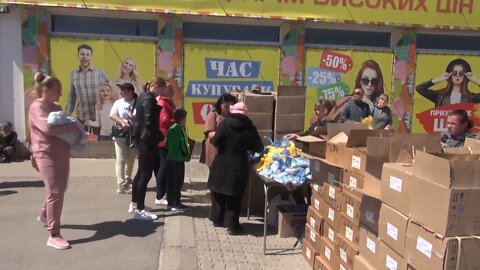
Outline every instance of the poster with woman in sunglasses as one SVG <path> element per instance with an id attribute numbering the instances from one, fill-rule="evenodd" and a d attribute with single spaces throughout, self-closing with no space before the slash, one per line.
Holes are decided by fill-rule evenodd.
<path id="1" fill-rule="evenodd" d="M 420 84 L 416 86 L 416 91 L 421 95 L 435 104 L 436 107 L 453 104 L 464 103 L 480 103 L 480 94 L 470 92 L 468 86 L 470 81 L 480 86 L 480 81 L 472 72 L 470 64 L 463 59 L 459 58 L 451 61 L 447 66 L 444 74 L 439 77 Z M 447 83 L 446 87 L 436 90 L 429 89 L 431 87 L 446 81 Z"/>

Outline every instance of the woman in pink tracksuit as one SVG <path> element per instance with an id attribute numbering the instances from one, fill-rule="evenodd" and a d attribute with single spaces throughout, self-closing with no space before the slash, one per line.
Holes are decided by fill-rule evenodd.
<path id="1" fill-rule="evenodd" d="M 70 153 L 70 144 L 55 136 L 66 133 L 77 132 L 80 139 L 80 132 L 74 123 L 55 126 L 47 126 L 47 118 L 49 113 L 62 110 L 60 106 L 56 104 L 61 96 L 61 84 L 59 80 L 41 73 L 35 74 L 36 90 L 38 97 L 32 104 L 29 109 L 29 125 L 32 156 L 32 161 L 37 170 L 39 171 L 46 187 L 47 195 L 38 220 L 42 222 L 47 226 L 50 233 L 47 243 L 48 246 L 58 249 L 66 249 L 70 247 L 69 243 L 63 239 L 60 233 L 60 220 L 69 173 Z"/>

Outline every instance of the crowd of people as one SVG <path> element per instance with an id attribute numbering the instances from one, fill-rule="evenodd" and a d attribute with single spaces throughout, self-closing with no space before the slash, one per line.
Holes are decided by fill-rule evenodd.
<path id="1" fill-rule="evenodd" d="M 107 84 L 100 83 L 102 90 L 97 98 L 97 121 L 113 121 L 113 126 L 108 135 L 113 137 L 116 157 L 117 194 L 131 194 L 128 212 L 133 214 L 133 219 L 152 220 L 159 218 L 145 206 L 146 187 L 153 175 L 156 179 L 156 205 L 164 205 L 170 211 L 183 211 L 188 208 L 181 202 L 181 191 L 185 175 L 185 162 L 190 161 L 191 151 L 186 126 L 187 110 L 176 108 L 171 99 L 174 92 L 162 77 L 154 77 L 144 87 L 144 91 L 138 96 L 135 85 L 129 82 L 117 83 L 122 98 L 114 100 L 112 88 Z M 208 187 L 210 191 L 211 205 L 209 219 L 215 227 L 225 227 L 230 235 L 242 234 L 243 230 L 239 221 L 241 202 L 247 183 L 250 153 L 261 153 L 264 148 L 258 131 L 248 116 L 248 107 L 230 94 L 224 94 L 217 101 L 212 111 L 208 114 L 205 125 L 205 164 L 209 167 Z M 74 122 L 58 125 L 49 125 L 47 120 L 50 114 L 62 111 L 58 103 L 62 90 L 61 82 L 55 78 L 38 72 L 35 76 L 37 98 L 30 107 L 28 124 L 32 155 L 32 166 L 38 170 L 44 182 L 47 193 L 38 218 L 47 227 L 50 234 L 46 245 L 59 249 L 70 248 L 69 244 L 60 233 L 60 222 L 65 192 L 68 183 L 70 148 L 72 143 L 67 142 L 63 135 L 75 134 L 75 144 L 80 142 L 84 131 Z M 392 114 L 388 107 L 389 97 L 383 93 L 377 95 L 374 103 L 370 105 L 363 99 L 368 87 L 381 83 L 367 77 L 358 80 L 364 87 L 356 88 L 339 110 L 339 104 L 333 100 L 320 99 L 314 106 L 314 114 L 306 131 L 286 136 L 292 140 L 300 136 L 314 134 L 316 129 L 333 122 L 361 122 L 367 117 L 372 116 L 372 129 L 389 129 L 392 125 Z M 441 144 L 445 147 L 461 147 L 466 138 L 478 138 L 471 131 L 473 124 L 464 110 L 451 111 L 447 120 L 448 129 L 443 135 Z M 11 135 L 11 124 L 2 124 L 1 138 Z M 8 158 L 9 148 L 2 145 L 0 155 Z M 133 164 L 138 157 L 138 170 L 133 178 Z M 101 110 L 108 110 L 108 117 L 102 117 Z M 99 132 L 101 136 L 106 136 L 107 130 Z M 87 122 L 91 126 L 97 123 Z M 369 101 L 372 95 L 369 91 Z"/>

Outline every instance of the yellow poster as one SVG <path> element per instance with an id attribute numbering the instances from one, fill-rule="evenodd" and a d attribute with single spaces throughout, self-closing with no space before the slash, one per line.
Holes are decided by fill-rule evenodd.
<path id="1" fill-rule="evenodd" d="M 167 13 L 202 15 L 255 17 L 293 19 L 312 19 L 341 22 L 354 22 L 404 25 L 418 25 L 450 27 L 458 27 L 476 29 L 480 28 L 480 2 L 472 0 L 260 0 L 220 0 L 216 1 L 196 0 L 127 0 L 123 1 L 113 0 L 85 0 L 81 1 L 69 0 L 40 0 L 33 4 L 37 5 L 71 7 L 95 9 L 128 10 Z M 0 0 L 0 3 L 11 3 L 31 5 L 33 1 L 19 0 Z"/>
<path id="2" fill-rule="evenodd" d="M 273 92 L 277 87 L 279 79 L 279 64 L 280 52 L 279 48 L 253 46 L 202 44 L 186 44 L 184 48 L 185 53 L 184 60 L 184 107 L 189 113 L 187 119 L 187 123 L 190 137 L 198 141 L 203 139 L 204 126 L 207 114 L 212 110 L 213 105 L 220 96 L 233 90 L 250 90 L 253 84 L 258 84 L 264 92 Z"/>
<path id="3" fill-rule="evenodd" d="M 432 54 L 418 54 L 416 64 L 415 88 L 413 114 L 412 117 L 412 131 L 417 133 L 432 132 L 440 132 L 446 130 L 446 120 L 448 112 L 458 109 L 462 109 L 467 111 L 475 124 L 474 132 L 479 132 L 480 119 L 480 115 L 477 104 L 480 103 L 480 56 Z"/>
<path id="4" fill-rule="evenodd" d="M 364 100 L 371 105 L 375 102 L 377 97 L 382 93 L 391 94 L 393 58 L 393 52 L 376 52 L 349 50 L 307 49 L 306 58 L 306 62 L 305 83 L 307 87 L 307 96 L 305 118 L 305 127 L 310 127 L 309 120 L 314 115 L 314 105 L 320 98 L 337 100 L 337 106 L 339 107 L 348 100 L 346 97 L 352 94 L 355 88 L 363 88 L 365 95 Z M 366 83 L 362 82 L 366 77 L 368 81 Z"/>
<path id="5" fill-rule="evenodd" d="M 114 102 L 121 97 L 118 85 L 127 82 L 132 84 L 136 93 L 140 94 L 142 90 L 142 84 L 155 75 L 155 44 L 151 42 L 114 40 L 85 39 L 53 37 L 50 41 L 51 73 L 62 82 L 62 95 L 59 102 L 64 110 L 88 126 L 89 131 L 97 135 L 102 135 L 98 139 L 109 139 L 112 122 L 109 118 L 109 111 Z"/>

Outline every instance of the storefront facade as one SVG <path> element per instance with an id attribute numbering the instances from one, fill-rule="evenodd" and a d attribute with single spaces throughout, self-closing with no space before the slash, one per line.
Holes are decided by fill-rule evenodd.
<path id="1" fill-rule="evenodd" d="M 250 89 L 253 84 L 259 84 L 264 91 L 273 91 L 280 85 L 307 86 L 306 123 L 313 113 L 313 104 L 320 98 L 341 100 L 362 84 L 361 79 L 368 79 L 367 85 L 376 85 L 372 100 L 381 92 L 390 95 L 395 127 L 399 132 L 435 132 L 445 128 L 445 113 L 456 108 L 467 108 L 476 121 L 480 115 L 476 108 L 476 98 L 465 103 L 439 104 L 414 90 L 421 83 L 443 75 L 452 60 L 462 58 L 469 66 L 462 65 L 464 77 L 469 76 L 468 93 L 480 93 L 476 72 L 480 71 L 480 18 L 480 4 L 470 0 L 401 0 L 397 1 L 367 0 L 336 1 L 332 0 L 236 1 L 162 1 L 162 7 L 152 0 L 132 1 L 130 5 L 119 7 L 111 0 L 70 1 L 44 1 L 34 5 L 21 1 L 0 1 L 9 8 L 8 13 L 0 13 L 0 58 L 2 65 L 0 76 L 0 113 L 2 120 L 12 121 L 21 138 L 25 138 L 25 111 L 32 99 L 33 74 L 40 70 L 56 76 L 62 81 L 63 93 L 60 103 L 64 107 L 68 104 L 70 89 L 70 72 L 79 67 L 78 46 L 85 43 L 92 48 L 91 60 L 94 67 L 102 70 L 113 84 L 122 80 L 122 65 L 126 62 L 134 65 L 135 81 L 139 86 L 156 74 L 164 76 L 175 89 L 175 103 L 189 111 L 188 124 L 190 135 L 197 140 L 202 140 L 203 122 L 212 105 L 220 95 L 234 89 Z M 431 87 L 434 91 L 448 89 L 446 82 Z M 373 70 L 374 74 L 365 73 L 366 66 Z"/>

